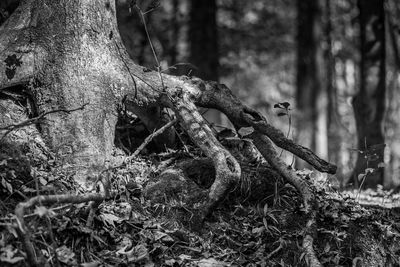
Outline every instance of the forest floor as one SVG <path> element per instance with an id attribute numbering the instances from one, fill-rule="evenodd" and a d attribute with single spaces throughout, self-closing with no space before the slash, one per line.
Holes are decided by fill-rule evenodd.
<path id="1" fill-rule="evenodd" d="M 289 185 L 274 189 L 275 193 L 256 203 L 233 197 L 227 198 L 213 214 L 200 230 L 193 231 L 190 222 L 196 211 L 187 205 L 184 198 L 167 196 L 161 201 L 155 202 L 145 197 L 145 188 L 159 173 L 164 161 L 158 156 L 141 160 L 114 171 L 112 184 L 115 195 L 99 206 L 91 226 L 87 225 L 87 204 L 40 206 L 30 210 L 25 216 L 36 251 L 40 251 L 50 266 L 229 266 L 307 266 L 301 247 L 306 220 L 302 211 L 302 201 L 295 189 Z M 324 266 L 366 266 L 366 262 L 379 265 L 383 262 L 393 266 L 400 266 L 400 250 L 398 246 L 400 237 L 400 209 L 393 204 L 399 202 L 400 195 L 380 190 L 338 192 L 329 187 L 329 181 L 315 182 L 315 189 L 319 204 L 317 237 L 314 244 L 318 258 Z M 25 169 L 21 167 L 22 155 L 0 160 L 1 189 L 0 214 L 0 266 L 26 266 L 26 255 L 16 230 L 17 224 L 14 213 L 16 204 L 39 194 L 58 194 L 76 190 L 76 184 L 68 174 L 67 166 L 60 168 L 55 161 L 44 159 Z M 12 177 L 35 177 L 28 179 L 8 179 Z"/>

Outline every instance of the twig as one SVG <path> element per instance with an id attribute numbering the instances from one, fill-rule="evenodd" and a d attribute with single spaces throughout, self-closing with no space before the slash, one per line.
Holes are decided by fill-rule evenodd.
<path id="1" fill-rule="evenodd" d="M 144 31 L 145 29 L 146 36 L 149 42 L 150 47 L 152 51 L 154 59 L 155 59 L 157 66 L 157 70 L 161 83 L 163 91 L 165 88 L 163 78 L 161 72 L 161 66 L 158 59 L 153 43 L 150 37 L 144 15 L 151 11 L 148 11 L 144 13 L 136 3 L 135 5 L 136 9 L 137 9 L 140 16 L 140 18 L 144 26 Z"/>
<path id="2" fill-rule="evenodd" d="M 177 118 L 175 118 L 160 128 L 156 131 L 149 135 L 144 141 L 136 150 L 133 154 L 126 159 L 125 162 L 128 162 L 139 155 L 140 152 L 157 136 L 161 134 L 167 129 L 172 126 L 177 122 Z"/>
<path id="3" fill-rule="evenodd" d="M 0 128 L 0 131 L 5 130 L 7 130 L 6 131 L 1 138 L 0 141 L 4 141 L 3 140 L 8 134 L 17 129 L 25 127 L 29 125 L 38 123 L 45 118 L 45 116 L 49 115 L 50 114 L 61 112 L 69 114 L 75 111 L 79 110 L 83 110 L 88 103 L 86 103 L 81 106 L 77 108 L 73 109 L 58 109 L 49 111 L 42 114 L 36 117 L 29 119 L 17 124 L 13 124 Z"/>
<path id="4" fill-rule="evenodd" d="M 137 85 L 135 80 L 133 76 L 134 76 L 130 70 L 129 66 L 128 65 L 125 61 L 123 57 L 119 47 L 116 41 L 114 40 L 116 46 L 121 59 L 127 69 L 130 76 L 133 82 L 135 89 L 134 98 L 137 99 L 137 94 L 138 90 L 137 89 Z"/>

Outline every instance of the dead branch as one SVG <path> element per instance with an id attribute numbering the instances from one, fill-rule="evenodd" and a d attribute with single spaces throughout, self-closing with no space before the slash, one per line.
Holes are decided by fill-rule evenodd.
<path id="1" fill-rule="evenodd" d="M 24 202 L 19 203 L 15 209 L 15 212 L 17 223 L 16 229 L 27 254 L 27 261 L 30 266 L 42 266 L 42 260 L 38 259 L 31 239 L 31 233 L 26 225 L 24 217 L 25 211 L 30 208 L 38 204 L 43 205 L 61 204 L 64 203 L 77 204 L 92 201 L 97 202 L 104 201 L 105 197 L 104 195 L 95 193 L 90 193 L 92 194 L 80 195 L 65 194 L 63 195 L 43 195 L 34 197 Z"/>

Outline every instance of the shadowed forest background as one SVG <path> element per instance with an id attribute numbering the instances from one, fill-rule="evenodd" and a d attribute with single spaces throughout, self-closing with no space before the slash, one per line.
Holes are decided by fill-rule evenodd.
<path id="1" fill-rule="evenodd" d="M 0 265 L 11 266 L 343 266 L 399 266 L 399 251 L 400 125 L 400 2 L 393 0 L 140 0 L 79 0 L 2 0 L 0 6 Z"/>

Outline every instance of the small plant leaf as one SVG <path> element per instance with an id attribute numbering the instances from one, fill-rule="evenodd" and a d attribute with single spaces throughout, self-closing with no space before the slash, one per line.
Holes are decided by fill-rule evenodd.
<path id="1" fill-rule="evenodd" d="M 358 181 L 361 181 L 365 176 L 365 174 L 364 173 L 360 173 L 357 178 L 358 178 Z"/>

